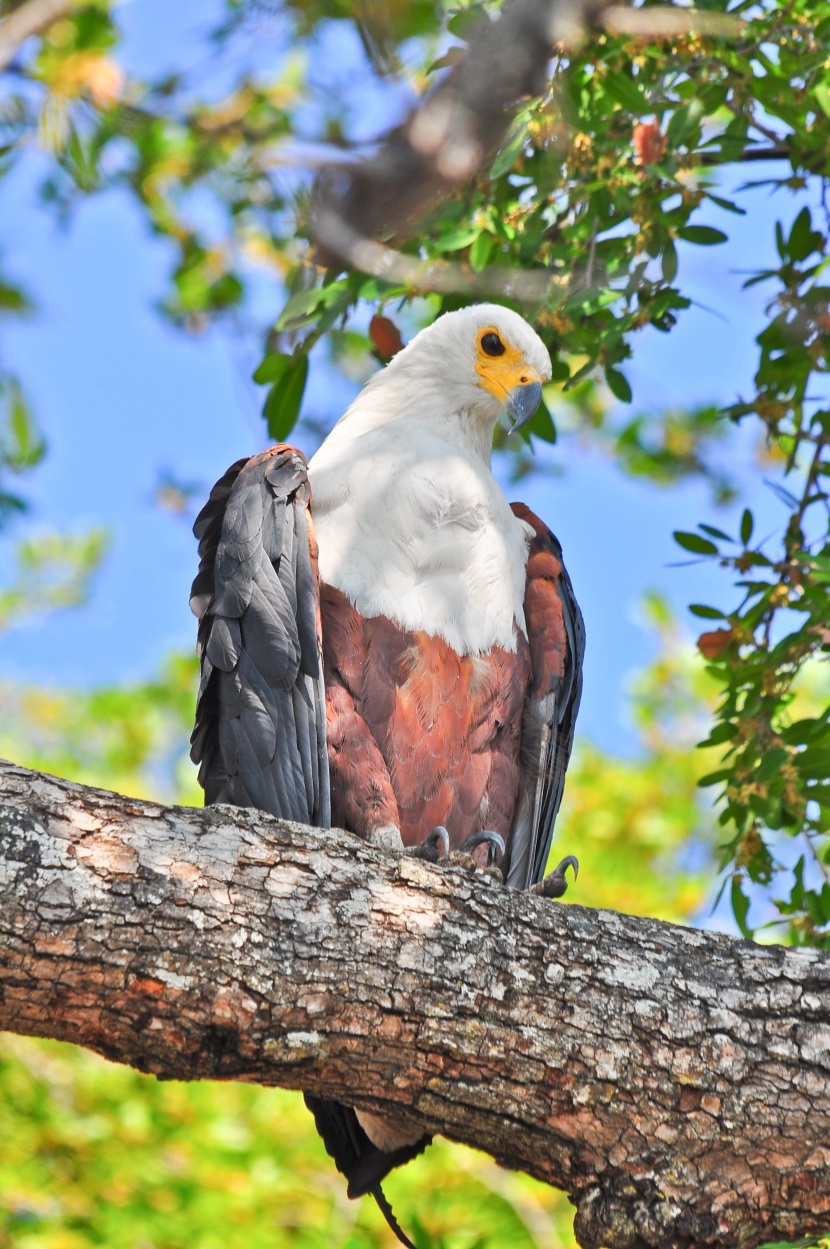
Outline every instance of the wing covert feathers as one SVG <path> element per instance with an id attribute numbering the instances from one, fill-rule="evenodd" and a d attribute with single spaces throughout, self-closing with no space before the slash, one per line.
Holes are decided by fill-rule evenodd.
<path id="1" fill-rule="evenodd" d="M 525 704 L 522 733 L 522 789 L 508 849 L 505 875 L 508 885 L 524 889 L 544 877 L 555 821 L 560 806 L 582 690 L 582 671 L 585 643 L 584 621 L 563 563 L 561 545 L 547 527 L 524 504 L 516 503 L 510 505 L 515 515 L 529 524 L 535 532 L 529 547 L 524 607 L 531 658 L 531 685 Z"/>
<path id="2" fill-rule="evenodd" d="M 208 804 L 222 802 L 261 809 L 280 817 L 327 828 L 331 820 L 325 733 L 325 707 L 319 629 L 319 595 L 315 544 L 308 517 L 310 497 L 305 458 L 293 448 L 280 444 L 250 459 L 237 461 L 217 483 L 194 525 L 201 561 L 191 592 L 191 608 L 200 620 L 197 647 L 201 662 L 201 679 L 191 751 Z"/>

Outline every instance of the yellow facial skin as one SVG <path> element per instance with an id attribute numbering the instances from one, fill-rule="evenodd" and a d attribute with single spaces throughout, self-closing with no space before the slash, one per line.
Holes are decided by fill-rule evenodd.
<path id="1" fill-rule="evenodd" d="M 480 377 L 480 385 L 501 402 L 505 402 L 510 391 L 519 386 L 534 382 L 541 383 L 549 379 L 542 377 L 538 371 L 527 363 L 522 353 L 508 342 L 495 326 L 484 326 L 477 335 L 476 358 L 475 368 Z M 504 353 L 498 356 L 487 355 L 480 343 L 487 333 L 497 335 L 504 345 Z"/>

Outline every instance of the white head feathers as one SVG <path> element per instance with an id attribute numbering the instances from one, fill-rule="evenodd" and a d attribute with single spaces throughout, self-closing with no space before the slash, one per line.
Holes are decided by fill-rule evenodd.
<path id="1" fill-rule="evenodd" d="M 504 407 L 504 397 L 494 395 L 483 387 L 476 366 L 482 332 L 491 327 L 497 329 L 512 355 L 522 360 L 545 382 L 551 378 L 551 363 L 547 348 L 533 329 L 518 313 L 495 304 L 479 304 L 445 314 L 421 331 L 389 363 L 371 379 L 343 419 L 348 419 L 354 410 L 374 408 L 377 401 L 384 406 L 386 419 L 414 415 L 416 409 L 427 415 L 425 408 L 436 399 L 441 412 L 476 416 L 475 424 L 483 423 L 488 456 L 493 427 Z M 388 406 L 384 401 L 394 388 L 396 404 Z"/>

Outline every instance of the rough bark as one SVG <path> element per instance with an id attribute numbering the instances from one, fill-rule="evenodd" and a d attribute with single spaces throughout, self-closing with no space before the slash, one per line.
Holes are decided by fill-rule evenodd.
<path id="1" fill-rule="evenodd" d="M 485 1149 L 499 1161 L 563 1188 L 578 1207 L 576 1231 L 583 1246 L 634 1247 L 750 1246 L 830 1228 L 830 955 L 813 950 L 768 947 L 666 924 L 559 904 L 504 889 L 486 879 L 385 854 L 345 833 L 320 831 L 229 808 L 168 808 L 85 788 L 2 763 L 0 774 L 0 1028 L 72 1041 L 161 1077 L 234 1079 L 305 1089 L 385 1114 L 404 1108 L 428 1129 Z"/>

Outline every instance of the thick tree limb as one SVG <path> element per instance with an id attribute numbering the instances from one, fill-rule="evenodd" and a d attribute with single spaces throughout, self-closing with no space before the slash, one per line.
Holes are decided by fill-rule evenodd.
<path id="1" fill-rule="evenodd" d="M 317 183 L 314 232 L 324 262 L 349 255 L 349 240 L 355 232 L 367 240 L 390 234 L 405 238 L 440 200 L 471 180 L 506 135 L 515 105 L 524 97 L 540 94 L 546 84 L 547 67 L 557 41 L 576 37 L 602 5 L 602 0 L 507 0 L 496 21 L 480 20 L 461 61 L 420 101 L 405 122 L 385 135 L 374 157 L 324 178 Z"/>
<path id="2" fill-rule="evenodd" d="M 506 136 L 518 102 L 542 93 L 549 82 L 549 64 L 558 47 L 578 43 L 593 24 L 629 37 L 658 40 L 691 33 L 733 38 L 742 27 L 733 14 L 700 12 L 670 5 L 634 9 L 600 0 L 505 0 L 496 20 L 481 19 L 471 33 L 467 48 L 450 71 L 420 100 L 403 123 L 386 132 L 371 158 L 321 174 L 316 182 L 313 234 L 318 246 L 318 259 L 327 265 L 344 261 L 355 268 L 391 280 L 439 291 L 460 290 L 534 300 L 545 294 L 549 274 L 526 272 L 509 279 L 501 271 L 477 275 L 447 261 L 430 267 L 428 282 L 421 262 L 380 246 L 378 240 L 410 237 L 432 209 L 480 173 Z"/>
<path id="3" fill-rule="evenodd" d="M 2 764 L 0 774 L 0 1028 L 79 1043 L 161 1077 L 235 1079 L 302 1088 L 387 1114 L 404 1107 L 424 1124 L 566 1190 L 578 1207 L 576 1226 L 582 1245 L 619 1248 L 743 1246 L 819 1232 L 830 1225 L 830 956 L 819 951 L 765 947 L 670 925 L 546 902 L 468 875 L 386 855 L 342 832 L 327 833 L 228 808 L 168 808 L 115 796 Z"/>

